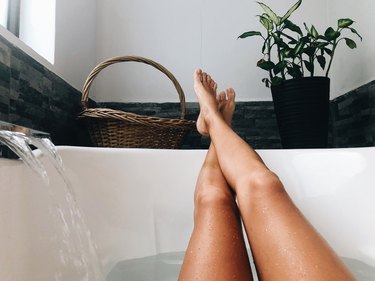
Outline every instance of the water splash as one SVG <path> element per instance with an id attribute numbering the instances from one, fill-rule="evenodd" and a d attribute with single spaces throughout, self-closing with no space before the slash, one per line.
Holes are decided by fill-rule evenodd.
<path id="1" fill-rule="evenodd" d="M 58 154 L 54 145 L 48 138 L 41 138 L 29 137 L 22 133 L 0 130 L 0 141 L 6 145 L 22 159 L 26 165 L 42 179 L 47 192 L 53 203 L 50 212 L 57 219 L 56 224 L 58 229 L 52 238 L 55 251 L 61 265 L 54 274 L 54 280 L 59 281 L 71 280 L 84 281 L 104 281 L 102 266 L 97 254 L 96 246 L 93 242 L 91 233 L 80 210 L 77 205 L 71 182 L 66 175 L 62 159 Z M 63 190 L 57 191 L 55 187 L 51 185 L 45 167 L 32 151 L 31 146 L 37 147 L 49 161 L 63 182 L 62 186 Z M 74 276 L 72 279 L 71 273 L 68 269 L 74 268 Z M 57 194 L 63 192 L 63 197 Z"/>

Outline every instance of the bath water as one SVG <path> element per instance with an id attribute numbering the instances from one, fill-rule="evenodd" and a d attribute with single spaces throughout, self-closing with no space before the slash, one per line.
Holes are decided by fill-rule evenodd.
<path id="1" fill-rule="evenodd" d="M 183 252 L 173 252 L 169 253 L 166 253 L 140 258 L 121 261 L 117 263 L 109 273 L 107 277 L 107 281 L 176 281 L 178 277 L 185 253 Z M 349 258 L 342 258 L 343 262 L 348 266 L 358 281 L 375 281 L 375 267 L 372 267 L 358 260 Z M 254 281 L 258 280 L 256 276 L 254 276 Z"/>
<path id="2" fill-rule="evenodd" d="M 107 276 L 107 281 L 176 281 L 181 267 L 185 252 L 173 252 L 171 253 L 166 253 L 135 259 L 121 261 L 116 264 Z"/>
<path id="3" fill-rule="evenodd" d="M 49 139 L 28 137 L 21 133 L 6 131 L 0 131 L 0 142 L 4 143 L 19 156 L 28 167 L 37 174 L 41 181 L 41 190 L 27 190 L 27 184 L 23 192 L 31 203 L 30 214 L 25 215 L 25 222 L 19 223 L 32 223 L 32 229 L 23 235 L 30 241 L 29 248 L 35 251 L 35 257 L 26 250 L 20 250 L 22 259 L 28 258 L 23 256 L 30 255 L 29 270 L 29 277 L 33 277 L 37 280 L 74 281 L 105 281 L 101 263 L 96 252 L 96 247 L 92 241 L 91 234 L 86 224 L 83 216 L 77 205 L 71 184 L 65 174 L 61 158 L 56 152 L 56 148 Z M 43 153 L 57 173 L 55 177 L 60 177 L 60 184 L 56 185 L 49 183 L 53 180 L 47 174 L 43 161 L 32 152 L 30 145 L 37 147 Z M 40 204 L 33 206 L 33 197 L 37 198 L 44 193 L 48 194 L 47 199 Z M 10 280 L 22 280 L 18 272 Z M 19 253 L 7 253 L 16 257 Z M 13 260 L 13 264 L 17 265 L 17 260 Z M 11 231 L 8 237 L 12 237 Z"/>

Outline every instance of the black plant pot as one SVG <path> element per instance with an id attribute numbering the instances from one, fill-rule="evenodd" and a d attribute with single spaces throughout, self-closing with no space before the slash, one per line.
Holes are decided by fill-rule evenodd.
<path id="1" fill-rule="evenodd" d="M 271 87 L 274 106 L 282 144 L 282 148 L 326 148 L 328 143 L 329 104 L 330 79 L 326 77 L 305 77 L 300 79 L 293 79 L 285 81 L 282 85 Z"/>

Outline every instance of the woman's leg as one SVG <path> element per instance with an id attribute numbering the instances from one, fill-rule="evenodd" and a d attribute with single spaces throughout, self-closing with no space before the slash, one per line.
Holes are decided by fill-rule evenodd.
<path id="1" fill-rule="evenodd" d="M 214 146 L 210 145 L 207 155 L 199 175 L 197 182 L 194 199 L 195 204 L 194 217 L 194 227 L 181 270 L 179 280 L 229 281 L 233 280 L 246 281 L 252 280 L 252 276 L 242 230 L 238 209 L 232 194 L 223 176 L 218 163 Z M 220 100 L 221 108 L 226 118 L 230 122 L 234 107 L 230 112 L 231 105 L 234 105 L 234 96 L 232 96 L 232 100 L 227 103 Z M 217 88 L 211 86 L 212 90 Z"/>
<path id="2" fill-rule="evenodd" d="M 223 120 L 215 105 L 215 93 L 205 86 L 206 75 L 199 70 L 194 73 L 195 90 L 199 100 L 201 110 L 198 130 L 209 134 L 216 149 L 219 164 L 226 179 L 237 195 L 238 206 L 241 214 L 260 278 L 264 281 L 273 280 L 311 280 L 315 281 L 334 280 L 356 280 L 324 240 L 314 229 L 295 206 L 286 192 L 278 177 L 268 169 L 254 150 L 237 135 L 233 131 Z"/>

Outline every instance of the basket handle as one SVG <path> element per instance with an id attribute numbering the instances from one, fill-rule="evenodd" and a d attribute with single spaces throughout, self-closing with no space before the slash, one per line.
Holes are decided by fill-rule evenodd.
<path id="1" fill-rule="evenodd" d="M 103 69 L 113 64 L 121 62 L 126 62 L 130 61 L 144 63 L 150 65 L 154 67 L 166 75 L 173 83 L 178 93 L 180 102 L 180 119 L 184 119 L 186 113 L 185 100 L 185 96 L 181 86 L 171 72 L 166 69 L 165 67 L 154 61 L 143 57 L 137 56 L 117 56 L 119 57 L 114 57 L 106 60 L 97 65 L 90 73 L 84 84 L 83 89 L 81 101 L 82 106 L 84 110 L 88 109 L 88 102 L 89 90 L 95 78 L 99 73 Z"/>

